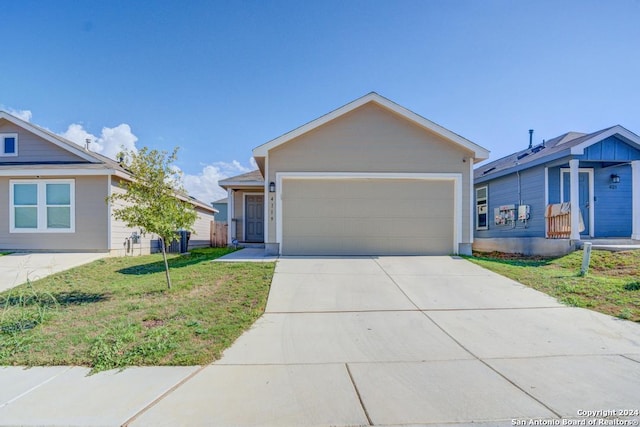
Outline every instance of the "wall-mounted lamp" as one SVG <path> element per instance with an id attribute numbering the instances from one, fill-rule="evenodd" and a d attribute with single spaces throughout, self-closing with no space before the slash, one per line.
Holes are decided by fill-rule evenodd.
<path id="1" fill-rule="evenodd" d="M 274 182 L 270 182 L 269 185 L 269 191 L 270 193 L 274 193 L 276 188 L 276 187 Z"/>
<path id="2" fill-rule="evenodd" d="M 610 182 L 613 184 L 617 184 L 620 183 L 620 179 L 619 175 L 615 174 L 611 174 L 610 178 Z"/>

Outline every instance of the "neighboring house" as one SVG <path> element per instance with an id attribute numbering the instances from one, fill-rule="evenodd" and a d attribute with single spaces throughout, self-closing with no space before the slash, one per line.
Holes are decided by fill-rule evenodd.
<path id="1" fill-rule="evenodd" d="M 33 124 L 21 120 L 5 112 L 0 111 L 0 200 L 4 201 L 0 206 L 0 250 L 17 251 L 84 251 L 107 252 L 116 255 L 148 253 L 159 249 L 155 235 L 139 236 L 139 230 L 127 227 L 111 215 L 115 207 L 105 201 L 110 194 L 125 191 L 122 184 L 133 179 L 131 175 L 115 161 L 84 148 Z M 189 197 L 183 197 L 197 209 L 198 216 L 190 242 L 190 247 L 209 246 L 211 223 L 215 210 L 210 206 Z"/>
<path id="2" fill-rule="evenodd" d="M 228 191 L 230 228 L 229 241 L 236 239 L 242 242 L 264 242 L 267 253 L 292 255 L 469 254 L 473 238 L 473 164 L 489 157 L 487 150 L 375 93 L 371 93 L 309 123 L 254 149 L 253 154 L 259 170 L 221 181 L 220 185 Z"/>
<path id="3" fill-rule="evenodd" d="M 228 199 L 228 198 L 225 198 L 212 202 L 212 207 L 218 211 L 214 215 L 216 223 L 217 222 L 227 223 Z"/>
<path id="4" fill-rule="evenodd" d="M 526 149 L 476 168 L 474 175 L 476 213 L 474 250 L 551 255 L 566 253 L 574 249 L 580 240 L 604 238 L 615 239 L 640 240 L 640 137 L 619 125 L 588 134 L 570 132 Z"/>

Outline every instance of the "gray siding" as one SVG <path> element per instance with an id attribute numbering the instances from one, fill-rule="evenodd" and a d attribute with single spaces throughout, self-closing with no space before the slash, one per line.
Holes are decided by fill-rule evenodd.
<path id="1" fill-rule="evenodd" d="M 0 177 L 0 200 L 4 201 L 0 206 L 0 250 L 67 251 L 92 251 L 103 252 L 108 250 L 108 219 L 105 198 L 107 194 L 107 177 L 103 176 L 71 177 L 60 176 L 55 179 L 75 179 L 75 233 L 10 233 L 9 214 L 10 205 L 9 194 L 10 177 Z"/>
<path id="2" fill-rule="evenodd" d="M 544 167 L 538 167 L 520 172 L 520 192 L 518 188 L 518 177 L 515 173 L 479 184 L 475 184 L 475 188 L 488 186 L 488 230 L 475 230 L 475 236 L 479 238 L 518 237 L 544 237 L 545 231 L 545 221 L 544 214 L 545 210 L 544 197 Z M 511 205 L 530 205 L 530 219 L 526 224 L 516 220 L 515 227 L 508 225 L 495 225 L 494 218 L 494 209 L 502 205 Z"/>
<path id="3" fill-rule="evenodd" d="M 4 120 L 0 120 L 0 133 L 18 133 L 18 157 L 0 157 L 0 164 L 4 162 L 84 162 L 89 163 L 83 159 L 55 145 L 20 127 L 14 125 Z"/>

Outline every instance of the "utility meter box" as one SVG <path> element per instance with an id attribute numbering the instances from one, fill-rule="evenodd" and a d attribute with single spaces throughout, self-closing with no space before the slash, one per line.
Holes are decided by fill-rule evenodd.
<path id="1" fill-rule="evenodd" d="M 512 225 L 515 220 L 516 211 L 516 207 L 515 203 L 510 205 L 504 205 L 494 208 L 494 225 Z"/>
<path id="2" fill-rule="evenodd" d="M 520 205 L 518 208 L 518 220 L 524 222 L 528 221 L 530 218 L 530 205 Z"/>

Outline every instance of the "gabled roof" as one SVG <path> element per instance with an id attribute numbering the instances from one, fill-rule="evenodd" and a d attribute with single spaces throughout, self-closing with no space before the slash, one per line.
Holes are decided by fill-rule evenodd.
<path id="1" fill-rule="evenodd" d="M 53 174 L 59 173 L 66 174 L 73 168 L 73 175 L 116 175 L 127 180 L 133 180 L 132 174 L 116 161 L 98 153 L 92 152 L 48 130 L 18 118 L 0 109 L 0 120 L 3 119 L 34 134 L 43 139 L 79 157 L 85 161 L 57 163 L 47 162 L 25 164 L 17 162 L 1 162 L 2 169 L 0 175 L 7 176 L 30 176 L 36 171 L 49 171 Z M 178 195 L 178 198 L 206 210 L 218 212 L 212 206 L 188 195 Z"/>
<path id="2" fill-rule="evenodd" d="M 619 125 L 610 127 L 588 134 L 576 132 L 568 132 L 538 145 L 522 150 L 481 166 L 474 170 L 474 180 L 482 181 L 504 175 L 513 172 L 530 168 L 540 164 L 567 156 L 576 156 L 584 154 L 586 148 L 611 136 L 615 135 L 631 145 L 640 149 L 640 137 Z"/>
<path id="3" fill-rule="evenodd" d="M 405 108 L 374 92 L 370 93 L 347 104 L 298 128 L 264 144 L 257 147 L 253 150 L 253 156 L 256 158 L 266 157 L 269 150 L 286 143 L 358 108 L 369 103 L 374 103 L 410 121 L 423 128 L 435 133 L 456 144 L 473 152 L 475 163 L 489 158 L 489 151 L 484 148 L 425 118 Z"/>
<path id="4" fill-rule="evenodd" d="M 70 141 L 48 130 L 18 118 L 4 111 L 0 111 L 0 119 L 4 119 L 15 125 L 20 127 L 69 152 L 77 156 L 90 163 L 105 163 L 110 162 L 109 166 L 119 167 L 119 165 L 114 161 L 96 153 L 89 151 Z"/>
<path id="5" fill-rule="evenodd" d="M 264 179 L 261 172 L 259 170 L 255 170 L 250 172 L 239 175 L 222 180 L 221 179 L 218 183 L 219 186 L 226 189 L 230 187 L 247 187 L 264 186 Z"/>

